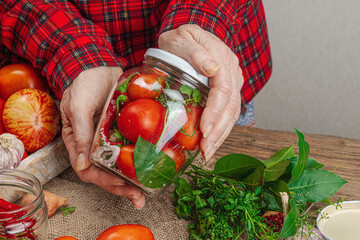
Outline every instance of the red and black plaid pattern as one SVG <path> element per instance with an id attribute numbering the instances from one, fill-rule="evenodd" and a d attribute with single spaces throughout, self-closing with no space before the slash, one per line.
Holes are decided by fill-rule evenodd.
<path id="1" fill-rule="evenodd" d="M 38 0 L 8 0 L 0 2 L 0 59 L 8 58 L 8 63 L 17 62 L 25 59 L 30 62 L 47 78 L 55 93 L 60 99 L 63 92 L 81 71 L 98 66 L 120 66 L 125 70 L 141 63 L 146 49 L 157 46 L 157 38 L 160 33 L 176 28 L 186 23 L 196 24 L 216 35 L 226 43 L 239 58 L 241 67 L 246 81 L 242 90 L 242 103 L 246 105 L 265 84 L 271 75 L 271 57 L 264 12 L 261 0 L 157 0 L 140 1 L 92 0 L 60 0 L 56 1 Z"/>

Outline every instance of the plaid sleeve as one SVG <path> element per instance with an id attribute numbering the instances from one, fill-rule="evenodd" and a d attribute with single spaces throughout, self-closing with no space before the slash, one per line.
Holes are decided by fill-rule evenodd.
<path id="1" fill-rule="evenodd" d="M 176 28 L 184 24 L 196 24 L 217 36 L 228 45 L 234 51 L 234 45 L 232 39 L 238 32 L 243 21 L 248 8 L 251 1 L 247 0 L 202 0 L 172 0 L 169 5 L 165 13 L 162 23 L 160 33 Z"/>
<path id="2" fill-rule="evenodd" d="M 62 93 L 71 83 L 74 78 L 82 71 L 99 66 L 119 66 L 123 68 L 127 65 L 126 60 L 113 54 L 113 50 L 109 37 L 104 30 L 81 16 L 75 7 L 67 1 L 57 1 L 55 2 L 42 0 L 22 1 L 9 0 L 0 2 L 0 19 L 1 29 L 0 48 L 2 44 L 16 54 L 30 61 L 36 69 L 40 70 L 46 76 L 49 83 L 58 98 L 61 99 Z"/>

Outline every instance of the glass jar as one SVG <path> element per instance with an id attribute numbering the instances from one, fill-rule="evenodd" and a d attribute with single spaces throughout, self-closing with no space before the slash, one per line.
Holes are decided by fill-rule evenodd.
<path id="1" fill-rule="evenodd" d="M 149 48 L 145 54 L 145 59 L 142 65 L 124 72 L 120 77 L 109 96 L 97 128 L 91 150 L 91 159 L 92 163 L 118 176 L 150 196 L 157 195 L 174 182 L 199 154 L 199 145 L 202 135 L 199 124 L 209 91 L 208 78 L 200 74 L 186 61 L 166 51 Z"/>
<path id="2" fill-rule="evenodd" d="M 30 240 L 36 239 L 37 240 L 43 240 L 47 239 L 48 220 L 47 215 L 48 213 L 46 204 L 44 198 L 43 190 L 42 186 L 36 177 L 26 172 L 12 169 L 0 169 L 0 239 L 4 238 L 7 239 Z M 33 195 L 34 200 L 27 203 L 22 201 L 27 194 Z"/>

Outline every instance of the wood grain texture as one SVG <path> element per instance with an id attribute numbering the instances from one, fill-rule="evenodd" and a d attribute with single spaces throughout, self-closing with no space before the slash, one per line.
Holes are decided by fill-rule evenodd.
<path id="1" fill-rule="evenodd" d="M 352 200 L 360 200 L 360 140 L 332 136 L 304 133 L 306 141 L 309 143 L 310 151 L 309 157 L 310 157 L 325 165 L 323 168 L 334 172 L 348 181 L 331 199 L 334 201 L 340 197 L 344 198 L 345 201 Z M 214 159 L 217 159 L 227 154 L 234 153 L 241 153 L 253 156 L 261 160 L 265 160 L 277 151 L 283 148 L 294 144 L 295 153 L 298 154 L 297 139 L 296 131 L 292 132 L 269 130 L 264 129 L 235 126 L 227 139 L 215 154 Z"/>

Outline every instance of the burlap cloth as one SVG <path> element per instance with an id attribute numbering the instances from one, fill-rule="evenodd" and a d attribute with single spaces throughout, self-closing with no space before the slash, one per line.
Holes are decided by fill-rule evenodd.
<path id="1" fill-rule="evenodd" d="M 44 189 L 63 197 L 68 200 L 68 206 L 76 206 L 75 212 L 64 217 L 61 212 L 57 211 L 49 220 L 48 238 L 52 240 L 60 236 L 69 235 L 77 238 L 80 240 L 95 240 L 98 235 L 106 229 L 112 226 L 120 224 L 140 224 L 149 228 L 153 233 L 156 240 L 176 240 L 189 239 L 189 235 L 187 231 L 187 226 L 188 222 L 177 217 L 171 196 L 171 188 L 157 198 L 151 198 L 147 197 L 145 206 L 140 211 L 134 208 L 128 199 L 113 195 L 100 188 L 95 185 L 82 182 L 77 176 L 71 167 L 44 185 Z"/>

